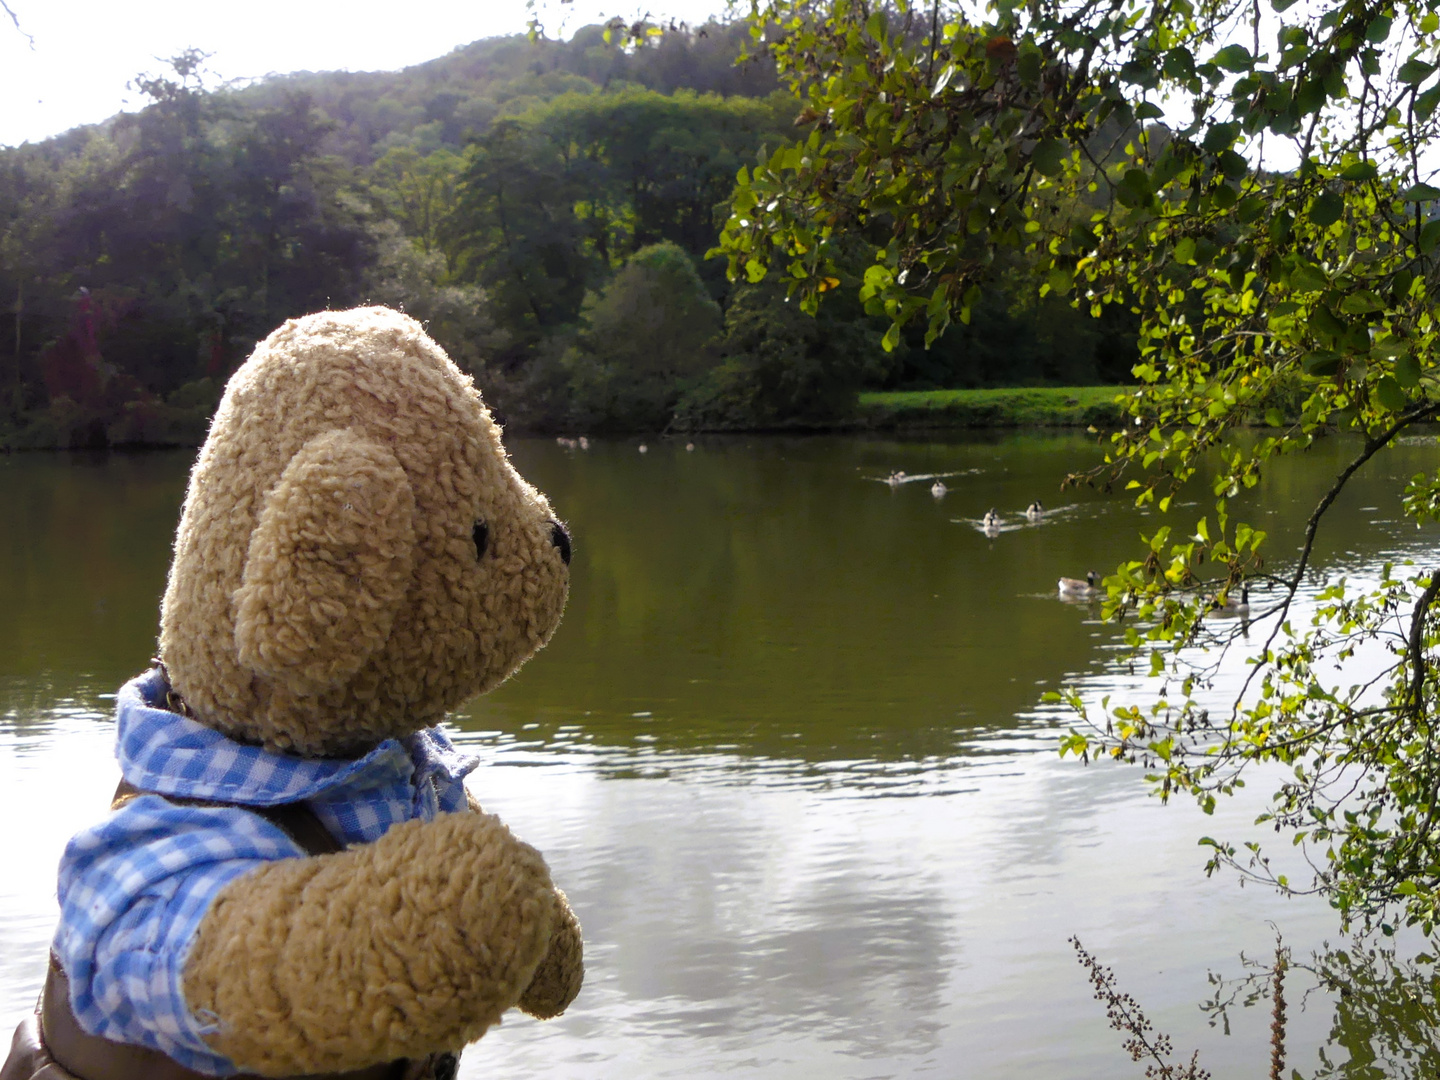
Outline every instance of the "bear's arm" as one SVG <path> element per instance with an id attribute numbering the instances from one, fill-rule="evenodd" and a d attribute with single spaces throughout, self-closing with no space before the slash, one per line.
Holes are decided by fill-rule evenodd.
<path id="1" fill-rule="evenodd" d="M 584 978 L 582 929 L 563 892 L 556 888 L 556 894 L 560 904 L 559 916 L 547 953 L 518 1003 L 519 1007 L 528 1014 L 542 1020 L 559 1017 L 578 994 Z M 471 812 L 484 813 L 473 792 L 467 788 L 465 793 Z"/>
<path id="2" fill-rule="evenodd" d="M 203 918 L 184 971 L 185 998 L 193 1013 L 217 1018 L 217 1029 L 205 1040 L 243 1071 L 278 1076 L 346 1070 L 460 1047 L 480 1037 L 531 985 L 565 911 L 539 852 L 517 840 L 497 818 L 484 814 L 446 813 L 431 821 L 398 824 L 376 842 L 329 855 L 266 864 L 227 884 Z"/>

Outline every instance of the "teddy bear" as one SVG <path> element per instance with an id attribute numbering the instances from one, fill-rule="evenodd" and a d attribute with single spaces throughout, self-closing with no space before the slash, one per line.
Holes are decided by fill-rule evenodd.
<path id="1" fill-rule="evenodd" d="M 23 1024 L 3 1076 L 77 1077 L 83 1080 L 231 1076 L 453 1077 L 456 1054 L 515 1006 L 541 1019 L 557 1015 L 575 998 L 583 977 L 580 925 L 539 854 L 473 801 L 462 782 L 476 761 L 459 752 L 439 725 L 449 711 L 511 676 L 557 629 L 567 592 L 571 539 L 545 499 L 514 470 L 480 393 L 411 317 L 371 306 L 293 319 L 268 336 L 230 380 L 190 477 L 162 606 L 157 666 L 122 688 L 117 701 L 117 753 L 124 779 L 111 816 L 69 842 L 59 872 L 61 913 L 41 1015 Z"/>

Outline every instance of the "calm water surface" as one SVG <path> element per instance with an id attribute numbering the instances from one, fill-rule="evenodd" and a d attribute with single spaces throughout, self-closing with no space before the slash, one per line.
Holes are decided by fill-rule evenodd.
<path id="1" fill-rule="evenodd" d="M 1268 1012 L 1263 1007 L 1232 1013 L 1229 1035 L 1201 1012 L 1209 971 L 1238 974 L 1240 952 L 1264 956 L 1279 929 L 1299 955 L 1341 937 L 1323 902 L 1278 897 L 1203 874 L 1199 835 L 1247 836 L 1255 802 L 1225 804 L 1214 818 L 1148 800 L 1134 770 L 1057 761 L 1054 741 L 1067 716 L 1037 707 L 1045 689 L 1076 683 L 1096 696 L 1144 689 L 1116 663 L 1116 631 L 1054 596 L 1055 578 L 1114 567 L 1153 524 L 1120 497 L 1058 491 L 1058 479 L 1098 453 L 1083 436 L 1020 436 L 954 443 L 760 439 L 701 442 L 692 453 L 675 444 L 598 443 L 587 453 L 524 440 L 511 447 L 521 471 L 548 493 L 576 536 L 571 605 L 552 644 L 509 683 L 455 717 L 458 738 L 484 757 L 471 789 L 546 855 L 586 926 L 588 977 L 584 994 L 566 1017 L 543 1025 L 515 1014 L 467 1054 L 463 1075 L 478 1077 L 975 1077 L 1078 1078 L 1141 1075 L 1120 1050 L 1066 941 L 1073 933 L 1104 958 L 1158 1025 L 1220 1077 L 1266 1076 Z M 170 544 L 190 457 L 182 453 L 133 456 L 0 456 L 0 799 L 7 873 L 0 881 L 0 1022 L 11 1025 L 33 1003 L 55 917 L 53 868 L 67 836 L 102 812 L 113 788 L 112 694 L 150 658 Z M 1440 463 L 1430 440 L 1398 447 L 1372 464 L 1342 502 L 1318 554 L 1326 573 L 1364 575 L 1385 558 L 1427 555 L 1438 537 L 1399 520 L 1398 480 Z M 1277 561 L 1299 541 L 1295 525 L 1340 466 L 1345 447 L 1333 442 L 1277 469 L 1247 505 L 1249 520 L 1271 530 Z M 1292 996 L 1291 1065 L 1314 1065 L 1334 1022 L 1329 998 L 1313 993 L 1302 1011 Z M 893 487 L 880 480 L 892 472 L 944 474 L 949 493 L 935 500 L 928 479 Z M 973 524 L 993 505 L 1015 526 L 990 541 Z M 1025 524 L 1022 507 L 1038 497 L 1053 509 L 1040 524 Z"/>

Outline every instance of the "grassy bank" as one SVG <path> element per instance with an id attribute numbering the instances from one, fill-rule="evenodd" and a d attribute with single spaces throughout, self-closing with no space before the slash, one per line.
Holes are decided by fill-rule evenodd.
<path id="1" fill-rule="evenodd" d="M 1045 387 L 862 393 L 859 397 L 860 413 L 868 427 L 892 429 L 1047 426 L 1118 426 L 1123 414 L 1114 399 L 1128 388 L 1121 386 L 1090 386 L 1082 387 Z"/>

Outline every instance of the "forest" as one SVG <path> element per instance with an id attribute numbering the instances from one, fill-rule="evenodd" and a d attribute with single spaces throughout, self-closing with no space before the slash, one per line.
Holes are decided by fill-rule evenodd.
<path id="1" fill-rule="evenodd" d="M 488 38 L 399 73 L 294 73 L 242 86 L 218 85 L 194 49 L 133 82 L 149 106 L 39 143 L 0 149 L 0 449 L 198 444 L 226 379 L 262 337 L 288 318 L 321 308 L 383 302 L 413 314 L 476 381 L 499 418 L 515 431 L 542 433 L 821 429 L 851 422 L 858 391 L 1127 382 L 1136 359 L 1134 319 L 1118 308 L 1096 321 L 1053 295 L 1043 300 L 1024 261 L 997 267 L 967 325 L 956 324 L 927 349 L 918 330 L 887 352 L 880 345 L 887 323 L 852 299 L 871 254 L 862 235 L 817 318 L 798 310 L 779 271 L 757 281 L 730 281 L 715 249 L 739 169 L 795 141 L 800 104 L 765 59 L 740 63 L 745 25 L 714 23 L 624 45 L 587 26 L 566 41 Z"/>

